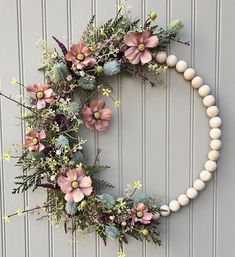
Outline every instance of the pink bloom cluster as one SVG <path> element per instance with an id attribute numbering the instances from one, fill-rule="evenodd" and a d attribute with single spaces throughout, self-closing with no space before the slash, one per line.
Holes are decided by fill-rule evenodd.
<path id="1" fill-rule="evenodd" d="M 153 217 L 153 214 L 149 212 L 148 213 L 148 208 L 145 204 L 141 203 L 139 203 L 132 211 L 132 221 L 135 222 L 140 222 L 144 224 L 149 224 L 151 221 Z"/>
<path id="2" fill-rule="evenodd" d="M 66 61 L 70 61 L 78 68 L 76 69 L 81 70 L 87 66 L 94 67 L 95 63 L 96 65 L 96 61 L 95 59 L 91 57 L 91 52 L 89 48 L 83 43 L 79 43 L 77 44 L 73 44 L 70 48 L 70 52 L 69 50 L 65 57 Z"/>
<path id="3" fill-rule="evenodd" d="M 112 117 L 112 113 L 110 109 L 106 108 L 105 107 L 105 102 L 102 100 L 95 100 L 93 101 L 92 101 L 89 107 L 86 105 L 84 105 L 83 112 L 83 116 L 85 123 L 88 128 L 92 128 L 94 127 L 99 131 L 103 131 L 107 129 L 108 128 L 108 124 Z"/>
<path id="4" fill-rule="evenodd" d="M 27 87 L 27 91 L 31 98 L 38 100 L 36 105 L 37 109 L 41 109 L 46 107 L 46 103 L 50 103 L 48 104 L 54 103 L 53 91 L 50 86 L 51 85 L 45 84 L 41 85 L 40 83 L 36 83 L 32 85 L 30 85 Z"/>
<path id="5" fill-rule="evenodd" d="M 124 39 L 124 43 L 129 47 L 125 52 L 124 54 L 130 63 L 136 65 L 140 63 L 145 64 L 151 61 L 152 59 L 152 55 L 150 51 L 148 51 L 149 48 L 153 48 L 157 46 L 159 41 L 157 36 L 152 36 L 152 32 L 148 30 L 146 30 L 142 32 L 135 32 L 125 36 Z"/>
<path id="6" fill-rule="evenodd" d="M 26 147 L 31 151 L 40 151 L 44 150 L 45 146 L 41 143 L 41 139 L 42 140 L 46 138 L 45 132 L 43 130 L 39 132 L 35 130 L 32 130 L 26 134 L 26 138 L 25 143 Z"/>
<path id="7" fill-rule="evenodd" d="M 66 172 L 66 176 L 62 175 L 59 177 L 57 182 L 61 189 L 64 194 L 65 192 L 65 199 L 66 201 L 71 203 L 76 202 L 80 202 L 84 197 L 85 196 L 89 196 L 92 192 L 93 188 L 92 185 L 92 181 L 90 177 L 91 176 L 85 176 L 85 171 L 81 168 L 79 167 L 75 169 L 72 169 Z"/>

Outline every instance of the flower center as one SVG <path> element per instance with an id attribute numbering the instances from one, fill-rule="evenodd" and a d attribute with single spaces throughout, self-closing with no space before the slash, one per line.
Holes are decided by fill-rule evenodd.
<path id="1" fill-rule="evenodd" d="M 145 45 L 143 44 L 139 44 L 138 46 L 138 50 L 142 52 L 145 50 Z"/>
<path id="2" fill-rule="evenodd" d="M 42 99 L 44 97 L 44 93 L 42 91 L 38 91 L 36 94 L 36 98 L 38 99 Z"/>
<path id="3" fill-rule="evenodd" d="M 71 185 L 73 189 L 75 189 L 79 187 L 79 185 L 78 181 L 74 180 Z"/>
<path id="4" fill-rule="evenodd" d="M 38 142 L 38 138 L 34 137 L 32 140 L 32 143 L 35 145 L 37 145 L 39 141 Z"/>
<path id="5" fill-rule="evenodd" d="M 144 215 L 145 214 L 141 211 L 137 211 L 136 214 L 136 215 L 138 218 L 142 218 Z"/>
<path id="6" fill-rule="evenodd" d="M 77 60 L 82 61 L 86 58 L 85 57 L 84 54 L 80 53 L 78 54 L 77 55 Z"/>
<path id="7" fill-rule="evenodd" d="M 100 119 L 101 115 L 101 113 L 99 112 L 95 112 L 94 115 L 95 120 L 96 119 Z"/>

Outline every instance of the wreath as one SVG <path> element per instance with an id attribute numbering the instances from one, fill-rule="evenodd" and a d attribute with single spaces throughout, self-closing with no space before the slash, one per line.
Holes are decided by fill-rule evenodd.
<path id="1" fill-rule="evenodd" d="M 61 54 L 55 49 L 48 47 L 45 41 L 39 41 L 42 51 L 42 64 L 39 70 L 44 72 L 46 82 L 25 86 L 15 79 L 11 80 L 13 84 L 17 84 L 25 89 L 27 95 L 18 101 L 0 92 L 2 96 L 20 105 L 25 110 L 21 118 L 26 125 L 25 142 L 20 145 L 13 145 L 11 150 L 4 153 L 5 159 L 9 160 L 14 156 L 14 152 L 22 152 L 16 163 L 22 168 L 22 174 L 16 177 L 14 193 L 24 192 L 30 189 L 46 188 L 47 200 L 42 204 L 30 209 L 22 210 L 18 209 L 15 213 L 3 216 L 6 223 L 13 216 L 42 211 L 47 213 L 48 219 L 55 224 L 64 223 L 65 232 L 70 230 L 82 235 L 89 232 L 96 231 L 106 244 L 108 238 L 119 240 L 120 246 L 119 257 L 124 257 L 123 243 L 128 243 L 128 235 L 138 240 L 152 240 L 157 246 L 161 244 L 159 231 L 158 227 L 160 216 L 168 216 L 171 212 L 175 212 L 188 204 L 190 199 L 194 199 L 205 186 L 205 182 L 209 181 L 217 166 L 216 162 L 219 157 L 218 151 L 221 147 L 221 120 L 218 116 L 219 111 L 215 104 L 215 99 L 210 93 L 210 89 L 196 73 L 194 69 L 188 67 L 187 62 L 177 59 L 176 55 L 168 55 L 165 51 L 172 40 L 188 45 L 190 42 L 183 42 L 175 37 L 183 27 L 181 20 L 175 20 L 170 23 L 165 30 L 152 23 L 158 16 L 152 11 L 142 25 L 139 19 L 133 20 L 120 8 L 115 18 L 96 28 L 95 23 L 95 16 L 90 20 L 80 42 L 76 44 L 72 44 L 69 49 L 61 42 L 57 38 L 53 37 L 63 54 Z M 99 157 L 101 149 L 97 150 L 96 158 L 92 164 L 88 162 L 84 150 L 85 141 L 80 135 L 80 128 L 84 126 L 102 133 L 107 129 L 112 117 L 112 112 L 106 105 L 103 97 L 110 97 L 117 108 L 121 106 L 121 100 L 113 98 L 112 89 L 109 85 L 109 78 L 124 73 L 136 76 L 154 86 L 153 82 L 148 77 L 149 73 L 159 74 L 174 66 L 178 72 L 182 73 L 203 98 L 203 103 L 207 108 L 207 114 L 210 118 L 210 135 L 212 139 L 208 159 L 205 163 L 205 168 L 200 174 L 200 179 L 195 180 L 192 186 L 176 200 L 172 200 L 169 204 L 161 206 L 157 199 L 137 192 L 142 186 L 139 180 L 126 187 L 125 195 L 116 199 L 110 194 L 100 193 L 100 189 L 104 187 L 113 187 L 110 183 L 101 179 L 97 175 L 109 166 L 100 164 Z"/>

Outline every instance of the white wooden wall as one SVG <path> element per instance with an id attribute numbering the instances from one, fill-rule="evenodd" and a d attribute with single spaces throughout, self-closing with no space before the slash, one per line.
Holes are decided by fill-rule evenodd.
<path id="1" fill-rule="evenodd" d="M 235 154 L 235 101 L 234 68 L 235 64 L 234 45 L 234 24 L 235 2 L 231 0 L 129 0 L 134 17 L 144 18 L 152 10 L 158 11 L 158 23 L 164 27 L 171 19 L 180 18 L 186 25 L 180 36 L 182 40 L 191 40 L 191 47 L 173 43 L 169 50 L 192 65 L 212 88 L 220 107 L 224 123 L 223 150 L 218 171 L 213 180 L 194 202 L 173 216 L 162 220 L 161 231 L 163 246 L 157 247 L 150 243 L 145 244 L 131 240 L 125 248 L 128 257 L 234 257 L 235 230 L 234 219 L 235 206 L 234 202 L 235 186 L 234 158 Z M 98 134 L 89 131 L 85 131 L 92 160 L 96 146 L 102 147 L 101 161 L 113 167 L 102 175 L 117 187 L 109 192 L 120 196 L 126 184 L 138 179 L 142 181 L 144 192 L 157 195 L 165 202 L 174 198 L 185 190 L 198 175 L 203 166 L 208 149 L 208 121 L 200 99 L 176 71 L 171 71 L 162 77 L 166 85 L 153 88 L 142 84 L 139 80 L 125 77 L 111 80 L 117 96 L 123 101 L 120 111 L 114 110 L 114 117 L 108 132 Z M 8 95 L 21 95 L 19 88 L 10 84 L 11 78 L 16 76 L 23 83 L 27 84 L 44 79 L 36 70 L 40 63 L 40 51 L 34 45 L 39 38 L 45 38 L 52 45 L 52 34 L 65 42 L 67 37 L 76 43 L 92 14 L 96 14 L 98 24 L 115 15 L 116 11 L 115 6 L 120 1 L 110 0 L 0 0 L 0 88 Z M 116 256 L 118 249 L 117 242 L 110 241 L 106 248 L 94 234 L 74 243 L 63 231 L 63 227 L 55 228 L 48 224 L 46 220 L 36 221 L 36 217 L 17 217 L 5 225 L 1 220 L 0 247 L 1 257 L 105 257 Z M 13 212 L 18 208 L 33 206 L 44 199 L 43 191 L 25 195 L 12 195 L 13 179 L 19 172 L 14 163 L 1 160 L 0 171 L 0 186 L 1 202 L 0 215 Z M 1 113 L 0 142 L 1 151 L 10 147 L 11 144 L 23 140 L 23 131 L 16 116 L 20 116 L 20 108 L 1 98 L 0 113 Z"/>

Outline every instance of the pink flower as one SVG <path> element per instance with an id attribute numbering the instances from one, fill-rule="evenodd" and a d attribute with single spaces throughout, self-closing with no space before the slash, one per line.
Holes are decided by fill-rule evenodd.
<path id="1" fill-rule="evenodd" d="M 70 48 L 70 52 L 69 50 L 65 57 L 65 58 L 67 61 L 71 61 L 77 68 L 81 70 L 87 66 L 91 66 L 92 67 L 96 64 L 96 60 L 95 59 L 91 57 L 91 52 L 88 47 L 85 46 L 84 43 L 79 43 L 77 44 L 73 44 Z"/>
<path id="2" fill-rule="evenodd" d="M 35 83 L 37 84 L 30 85 L 27 87 L 27 91 L 31 98 L 38 100 L 36 105 L 37 109 L 41 109 L 46 107 L 46 103 L 48 103 L 50 104 L 54 102 L 53 91 L 50 86 L 51 85 L 45 84 Z"/>
<path id="3" fill-rule="evenodd" d="M 59 177 L 57 182 L 61 189 L 64 194 L 65 192 L 65 199 L 66 201 L 71 203 L 73 202 L 77 202 L 81 201 L 84 197 L 84 196 L 88 196 L 92 193 L 93 187 L 91 186 L 92 182 L 90 176 L 85 176 L 85 173 L 83 169 L 79 167 L 79 168 L 69 170 L 66 174 L 66 177 L 62 175 Z"/>
<path id="4" fill-rule="evenodd" d="M 85 123 L 88 128 L 93 128 L 95 125 L 95 128 L 99 131 L 103 131 L 107 129 L 108 127 L 108 123 L 111 119 L 112 117 L 112 113 L 110 109 L 106 108 L 104 108 L 105 106 L 105 102 L 102 100 L 95 100 L 91 102 L 90 107 L 89 107 L 86 105 L 84 106 L 83 111 L 83 115 Z"/>
<path id="5" fill-rule="evenodd" d="M 148 30 L 146 30 L 142 32 L 135 32 L 125 36 L 124 39 L 124 43 L 129 47 L 125 52 L 124 54 L 131 64 L 137 65 L 139 63 L 145 64 L 151 61 L 152 57 L 151 53 L 146 49 L 151 48 L 153 48 L 157 46 L 159 41 L 157 36 L 152 36 L 152 32 Z"/>
<path id="6" fill-rule="evenodd" d="M 31 151 L 42 151 L 45 147 L 41 142 L 41 140 L 45 139 L 46 136 L 44 131 L 43 130 L 39 132 L 34 130 L 32 130 L 26 134 L 26 138 L 25 143 L 26 147 Z"/>
<path id="7" fill-rule="evenodd" d="M 149 224 L 152 218 L 153 218 L 153 214 L 148 212 L 148 208 L 145 204 L 141 203 L 139 203 L 136 208 L 132 209 L 132 218 L 133 222 L 138 222 L 138 221 L 144 224 Z"/>

